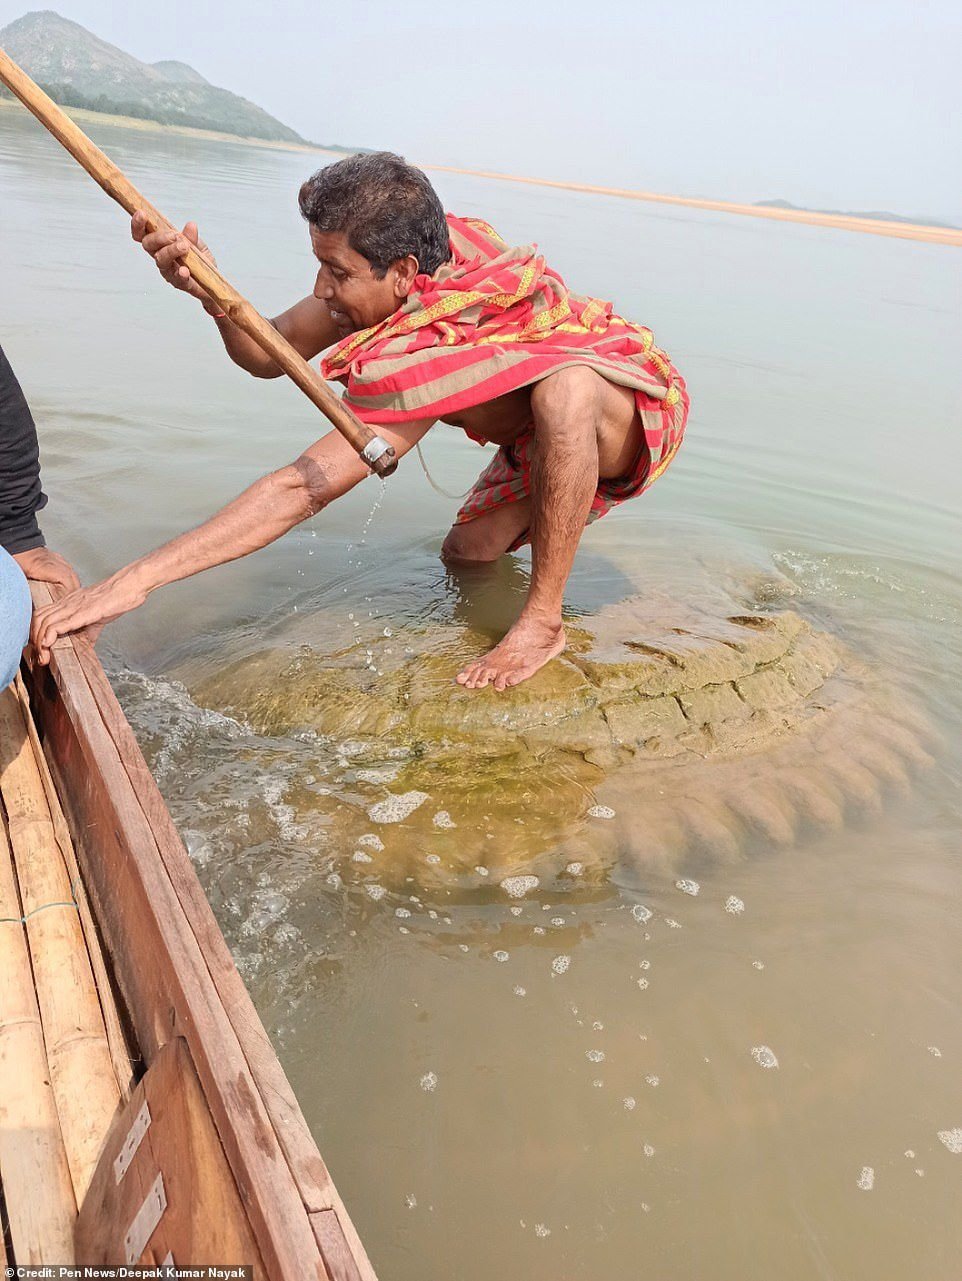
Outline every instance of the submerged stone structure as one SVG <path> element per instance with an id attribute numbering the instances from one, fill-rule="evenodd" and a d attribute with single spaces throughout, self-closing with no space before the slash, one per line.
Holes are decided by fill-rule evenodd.
<path id="1" fill-rule="evenodd" d="M 528 682 L 508 692 L 463 690 L 453 679 L 463 661 L 490 643 L 488 637 L 453 627 L 406 628 L 385 639 L 326 655 L 307 647 L 270 649 L 239 660 L 192 686 L 198 701 L 246 719 L 260 733 L 313 732 L 331 743 L 343 766 L 332 818 L 344 841 L 379 830 L 405 866 L 428 859 L 468 873 L 479 865 L 496 875 L 547 857 L 557 869 L 575 861 L 590 866 L 676 867 L 685 853 L 734 859 L 754 841 L 788 845 L 806 828 L 843 823 L 847 811 L 879 805 L 887 788 L 904 786 L 912 769 L 928 764 L 930 731 L 922 714 L 835 636 L 783 605 L 788 581 L 769 578 L 736 592 L 715 584 L 682 601 L 654 589 L 570 626 L 568 651 Z"/>

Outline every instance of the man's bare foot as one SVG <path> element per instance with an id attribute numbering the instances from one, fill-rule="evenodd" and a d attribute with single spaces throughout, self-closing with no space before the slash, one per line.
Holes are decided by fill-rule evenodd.
<path id="1" fill-rule="evenodd" d="M 456 677 L 458 683 L 469 689 L 479 689 L 491 684 L 499 691 L 519 684 L 529 678 L 564 649 L 566 641 L 563 625 L 519 619 L 499 644 L 483 658 L 467 665 Z"/>

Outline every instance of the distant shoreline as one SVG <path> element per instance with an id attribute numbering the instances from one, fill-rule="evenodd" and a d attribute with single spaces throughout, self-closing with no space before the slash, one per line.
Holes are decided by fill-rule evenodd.
<path id="1" fill-rule="evenodd" d="M 776 207 L 624 189 L 448 166 L 424 164 L 425 169 L 504 181 L 661 204 L 666 204 L 781 221 L 828 227 L 869 234 L 934 243 L 962 246 L 962 230 L 943 226 L 866 218 L 855 215 L 822 213 L 800 209 Z"/>
<path id="2" fill-rule="evenodd" d="M 169 125 L 156 121 L 106 113 L 59 104 L 64 112 L 78 123 L 102 123 L 143 132 L 148 132 L 222 142 L 230 142 L 248 146 L 295 152 L 305 152 L 336 155 L 343 153 L 311 144 L 249 137 L 218 131 L 179 125 Z M 0 108 L 11 108 L 22 112 L 27 110 L 17 99 L 0 98 Z"/>
<path id="3" fill-rule="evenodd" d="M 665 204 L 772 220 L 839 229 L 867 234 L 962 247 L 962 230 L 943 226 L 876 219 L 846 214 L 832 214 L 806 210 L 664 194 L 450 166 L 424 163 L 420 167 L 427 170 L 659 204 Z M 266 140 L 124 116 L 72 108 L 62 108 L 79 123 L 104 123 L 135 130 L 293 152 L 332 155 L 352 154 L 311 144 Z M 16 100 L 0 98 L 0 108 L 25 109 Z"/>

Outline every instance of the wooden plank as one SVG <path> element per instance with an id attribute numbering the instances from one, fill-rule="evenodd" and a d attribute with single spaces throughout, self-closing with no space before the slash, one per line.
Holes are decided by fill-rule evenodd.
<path id="1" fill-rule="evenodd" d="M 84 675 L 72 642 L 58 642 L 50 668 L 37 671 L 31 692 L 42 741 L 72 825 L 79 860 L 141 1048 L 148 1060 L 175 1034 L 185 1036 L 235 1177 L 251 1213 L 252 1226 L 270 1278 L 329 1281 L 300 1194 L 229 1016 L 212 980 L 203 952 L 189 926 L 158 849 L 154 832 L 132 789 L 120 755 Z M 194 873 L 182 845 L 183 875 Z M 123 719 L 113 695 L 112 716 Z"/>
<path id="2" fill-rule="evenodd" d="M 0 987 L 0 1177 L 3 1181 L 14 1254 L 19 1264 L 42 1264 L 50 1260 L 67 1263 L 73 1259 L 72 1230 L 76 1205 L 49 1073 L 20 902 L 5 821 L 0 810 L 0 973 L 4 977 Z"/>
<path id="3" fill-rule="evenodd" d="M 354 1254 L 349 1245 L 336 1210 L 330 1209 L 310 1214 L 311 1223 L 327 1268 L 333 1281 L 362 1281 L 362 1276 Z"/>
<path id="4" fill-rule="evenodd" d="M 160 1050 L 109 1135 L 101 1162 L 78 1217 L 75 1240 L 77 1257 L 86 1264 L 157 1263 L 171 1253 L 175 1264 L 251 1266 L 258 1277 L 267 1276 L 245 1210 L 184 1039 L 177 1036 Z M 124 1238 L 160 1173 L 166 1207 L 137 1257 L 128 1256 Z M 133 1128 L 132 1156 L 118 1168 L 117 1162 Z M 146 1115 L 146 1128 L 136 1121 Z"/>
<path id="5" fill-rule="evenodd" d="M 356 1229 L 321 1156 L 295 1096 L 232 957 L 173 820 L 99 661 L 84 641 L 76 646 L 77 656 L 104 717 L 134 791 L 157 839 L 158 847 L 186 917 L 201 948 L 217 991 L 229 1013 L 244 1053 L 308 1212 L 333 1208 L 357 1265 L 361 1281 L 377 1281 L 376 1274 Z"/>
<path id="6" fill-rule="evenodd" d="M 77 1203 L 81 1201 L 97 1163 L 107 1133 L 120 1102 L 120 1089 L 113 1070 L 99 999 L 66 866 L 57 843 L 42 781 L 15 693 L 10 687 L 0 692 L 0 788 L 7 817 L 7 829 L 14 860 L 51 1080 Z"/>
<path id="7" fill-rule="evenodd" d="M 104 954 L 57 791 L 49 770 L 30 711 L 28 694 L 19 673 L 15 682 L 17 696 L 29 739 L 41 777 L 56 840 L 61 852 L 70 880 L 98 993 L 112 1061 L 122 1100 L 126 1103 L 135 1082 L 135 1066 L 141 1063 L 139 1054 L 135 1053 L 118 1011 L 112 979 L 105 960 Z"/>

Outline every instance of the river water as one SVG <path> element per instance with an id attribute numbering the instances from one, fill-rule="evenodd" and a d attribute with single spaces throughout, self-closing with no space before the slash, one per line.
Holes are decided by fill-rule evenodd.
<path id="1" fill-rule="evenodd" d="M 962 1240 L 962 885 L 959 757 L 962 717 L 960 255 L 953 249 L 442 174 L 436 180 L 447 208 L 488 218 L 514 244 L 536 239 L 574 289 L 604 297 L 649 326 L 686 375 L 694 400 L 688 439 L 672 470 L 639 502 L 625 506 L 587 534 L 569 588 L 571 613 L 590 614 L 653 581 L 685 585 L 693 574 L 767 573 L 788 579 L 802 612 L 839 636 L 931 722 L 933 763 L 872 811 L 848 810 L 841 830 L 803 826 L 789 846 L 754 840 L 736 860 L 679 859 L 625 876 L 599 858 L 605 819 L 584 817 L 575 842 L 586 874 L 547 875 L 524 899 L 510 899 L 498 882 L 537 863 L 553 792 L 506 798 L 484 788 L 454 820 L 491 854 L 466 873 L 425 856 L 398 870 L 391 853 L 406 825 L 372 824 L 357 851 L 338 845 L 339 818 L 391 793 L 392 759 L 358 760 L 359 746 L 291 728 L 266 735 L 197 693 L 230 660 L 272 647 L 377 657 L 414 629 L 504 628 L 525 589 L 524 555 L 477 582 L 445 574 L 437 550 L 458 503 L 435 493 L 412 457 L 381 494 L 375 480 L 262 554 L 160 593 L 105 634 L 100 649 L 339 1187 L 384 1281 L 617 1278 L 890 1281 L 957 1278 Z M 212 324 L 193 303 L 163 286 L 114 207 L 30 119 L 0 110 L 0 335 L 40 422 L 49 538 L 90 581 L 200 519 L 257 476 L 292 459 L 320 430 L 318 415 L 291 385 L 250 380 L 223 358 Z M 99 127 L 90 132 L 168 217 L 197 220 L 226 274 L 268 315 L 310 290 L 314 270 L 294 197 L 315 156 Z M 427 464 L 446 490 L 463 492 L 485 460 L 477 447 L 443 426 L 425 440 Z M 639 785 L 630 820 L 643 828 L 647 797 Z M 459 768 L 469 780 L 480 766 L 467 752 Z M 681 877 L 698 880 L 697 897 L 675 888 Z"/>

